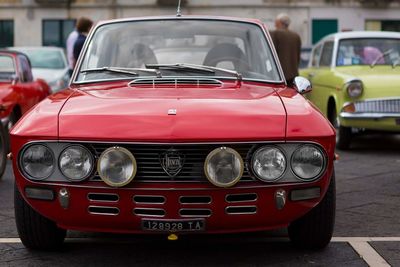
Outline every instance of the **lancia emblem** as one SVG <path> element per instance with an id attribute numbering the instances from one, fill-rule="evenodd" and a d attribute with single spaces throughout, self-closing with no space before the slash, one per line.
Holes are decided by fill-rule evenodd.
<path id="1" fill-rule="evenodd" d="M 160 157 L 160 162 L 163 169 L 170 177 L 174 177 L 175 176 L 180 172 L 183 167 L 185 158 L 178 150 L 172 148 L 159 155 L 161 156 Z"/>
<path id="2" fill-rule="evenodd" d="M 177 110 L 175 109 L 169 109 L 168 111 L 168 115 L 176 115 L 177 114 Z"/>

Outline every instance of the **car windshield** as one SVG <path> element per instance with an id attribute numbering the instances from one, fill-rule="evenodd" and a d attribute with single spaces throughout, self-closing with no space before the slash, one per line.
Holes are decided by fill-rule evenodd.
<path id="1" fill-rule="evenodd" d="M 243 77 L 243 79 L 254 79 L 281 82 L 278 70 L 269 45 L 261 27 L 251 23 L 213 20 L 179 19 L 168 19 L 166 20 L 156 20 L 121 22 L 103 25 L 95 31 L 90 41 L 87 51 L 84 56 L 76 82 L 112 79 L 133 79 L 131 74 L 113 71 L 109 71 L 110 68 L 127 70 L 131 69 L 139 76 L 153 76 L 156 74 L 150 72 L 138 71 L 138 69 L 151 68 L 157 68 L 162 76 L 231 77 Z M 205 70 L 206 66 L 218 68 L 211 71 Z M 104 71 L 97 71 L 103 68 L 109 68 Z M 231 69 L 231 73 L 226 71 Z"/>
<path id="2" fill-rule="evenodd" d="M 340 41 L 338 51 L 336 63 L 337 66 L 362 65 L 392 65 L 396 63 L 399 59 L 400 53 L 400 39 L 374 38 L 365 38 L 363 39 L 348 39 Z"/>
<path id="3" fill-rule="evenodd" d="M 15 68 L 13 58 L 9 56 L 4 55 L 0 55 L 0 80 L 11 80 L 13 75 L 15 74 Z"/>
<path id="4" fill-rule="evenodd" d="M 56 69 L 62 69 L 66 68 L 66 64 L 64 60 L 63 53 L 61 52 L 62 51 L 49 49 L 50 50 L 44 49 L 19 49 L 19 52 L 20 51 L 27 55 L 31 63 L 32 68 Z"/>

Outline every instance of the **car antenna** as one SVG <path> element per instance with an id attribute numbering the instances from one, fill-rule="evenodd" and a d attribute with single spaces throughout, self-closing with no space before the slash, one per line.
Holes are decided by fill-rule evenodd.
<path id="1" fill-rule="evenodd" d="M 177 12 L 176 16 L 179 17 L 181 17 L 182 16 L 181 11 L 181 0 L 178 0 Z"/>

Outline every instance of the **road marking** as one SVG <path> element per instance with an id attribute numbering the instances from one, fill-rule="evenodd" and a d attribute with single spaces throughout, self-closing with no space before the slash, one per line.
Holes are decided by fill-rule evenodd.
<path id="1" fill-rule="evenodd" d="M 386 260 L 380 256 L 368 242 L 358 241 L 350 241 L 349 243 L 353 248 L 366 263 L 370 266 L 378 267 L 382 266 L 383 267 L 390 266 Z"/>
<path id="2" fill-rule="evenodd" d="M 400 242 L 400 237 L 333 237 L 331 242 L 338 243 L 342 243 L 349 242 L 347 243 L 366 242 Z M 129 238 L 124 240 L 113 238 L 107 238 L 85 237 L 75 237 L 77 238 L 71 237 L 73 238 L 66 238 L 65 240 L 66 242 L 77 243 L 95 242 L 100 243 L 112 242 L 115 243 L 125 243 L 129 242 Z M 288 242 L 289 239 L 286 237 L 266 237 L 266 242 Z M 18 238 L 0 238 L 0 244 L 11 243 L 21 243 L 21 240 Z"/>

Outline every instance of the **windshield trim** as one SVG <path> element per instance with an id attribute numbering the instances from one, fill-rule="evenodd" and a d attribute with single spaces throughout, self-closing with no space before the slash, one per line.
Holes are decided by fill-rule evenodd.
<path id="1" fill-rule="evenodd" d="M 227 22 L 242 23 L 254 25 L 260 28 L 267 43 L 271 52 L 272 58 L 277 68 L 278 74 L 280 80 L 270 82 L 275 83 L 286 83 L 281 65 L 277 55 L 271 38 L 265 27 L 254 21 L 240 20 L 240 18 L 236 19 L 231 19 L 223 17 L 145 17 L 143 18 L 125 19 L 117 20 L 113 20 L 98 24 L 91 30 L 83 47 L 76 64 L 80 68 L 75 68 L 69 83 L 69 86 L 76 84 L 81 84 L 82 82 L 77 81 L 78 76 L 81 70 L 83 59 L 85 58 L 88 51 L 89 45 L 92 41 L 94 35 L 101 27 L 121 23 L 136 22 L 147 21 L 182 20 L 197 20 L 212 21 Z M 251 78 L 244 78 L 243 76 L 243 80 L 254 80 Z M 268 81 L 266 80 L 260 80 L 263 81 Z"/>
<path id="2" fill-rule="evenodd" d="M 236 77 L 234 77 L 228 76 L 230 77 L 222 76 L 166 76 L 162 78 L 178 79 L 181 78 L 199 79 L 203 79 L 205 78 L 210 79 L 210 78 L 218 80 L 226 80 L 237 81 Z M 76 82 L 70 85 L 70 86 L 75 85 L 82 85 L 94 83 L 113 82 L 124 81 L 126 80 L 131 81 L 135 79 L 136 78 L 132 79 L 132 77 L 120 77 L 122 78 L 108 79 L 99 79 L 87 81 Z M 247 78 L 243 78 L 242 81 L 249 82 L 258 82 L 267 83 L 280 84 L 284 84 L 284 82 L 282 81 L 276 81 L 259 79 Z M 150 79 L 157 79 L 157 77 L 155 76 L 144 76 L 139 78 Z"/>

